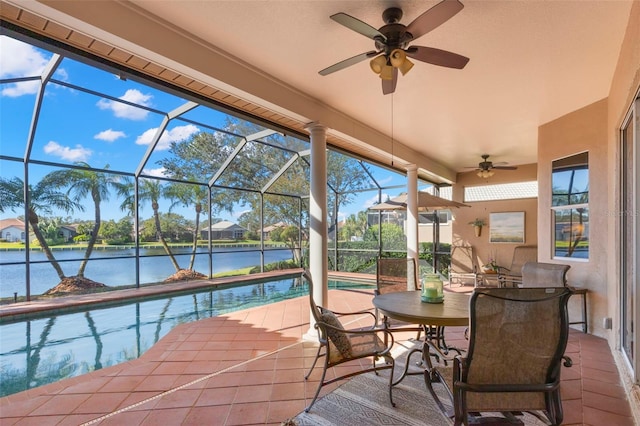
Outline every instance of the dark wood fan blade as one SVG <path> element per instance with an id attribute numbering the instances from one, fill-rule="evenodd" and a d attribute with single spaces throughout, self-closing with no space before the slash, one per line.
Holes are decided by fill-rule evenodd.
<path id="1" fill-rule="evenodd" d="M 364 22 L 347 14 L 343 13 L 338 13 L 330 16 L 331 19 L 340 24 L 373 40 L 376 37 L 380 37 L 386 41 L 386 36 L 380 32 L 375 28 Z"/>
<path id="2" fill-rule="evenodd" d="M 514 166 L 493 166 L 492 169 L 509 170 L 515 170 L 518 168 Z"/>
<path id="3" fill-rule="evenodd" d="M 464 68 L 468 62 L 469 58 L 455 53 L 435 48 L 420 46 L 412 46 L 406 49 L 406 53 L 409 57 L 428 63 L 445 67 L 460 69 Z"/>
<path id="4" fill-rule="evenodd" d="M 344 60 L 337 63 L 318 72 L 320 75 L 324 76 L 343 69 L 350 66 L 360 62 L 368 58 L 372 58 L 380 53 L 377 51 L 369 51 Z"/>
<path id="5" fill-rule="evenodd" d="M 459 0 L 444 0 L 431 8 L 419 16 L 407 26 L 407 31 L 412 34 L 414 40 L 431 31 L 445 22 L 462 10 L 464 6 Z"/>
<path id="6" fill-rule="evenodd" d="M 393 72 L 393 76 L 392 80 L 382 80 L 382 89 L 383 95 L 391 94 L 391 93 L 395 92 L 398 76 L 398 72 L 397 68 L 394 67 Z"/>

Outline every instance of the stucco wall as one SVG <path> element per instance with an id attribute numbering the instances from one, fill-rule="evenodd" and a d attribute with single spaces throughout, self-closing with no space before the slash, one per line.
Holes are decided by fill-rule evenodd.
<path id="1" fill-rule="evenodd" d="M 538 238 L 539 244 L 538 257 L 540 262 L 563 263 L 571 265 L 567 277 L 570 285 L 589 288 L 589 329 L 591 333 L 603 336 L 602 318 L 610 316 L 607 306 L 608 288 L 608 279 L 607 268 L 609 261 L 607 251 L 608 230 L 607 225 L 608 174 L 607 163 L 607 100 L 605 99 L 580 109 L 539 127 L 538 154 L 538 180 L 539 186 L 538 209 Z M 560 259 L 552 259 L 553 242 L 551 200 L 551 165 L 554 160 L 585 151 L 589 152 L 589 221 L 590 233 L 589 238 L 590 248 L 588 260 Z"/>
<path id="2" fill-rule="evenodd" d="M 589 328 L 592 333 L 607 338 L 613 348 L 619 347 L 619 318 L 620 314 L 619 299 L 619 217 L 615 214 L 619 209 L 620 195 L 619 180 L 619 130 L 625 116 L 640 85 L 640 2 L 634 2 L 608 98 L 602 100 L 539 127 L 538 161 L 539 179 L 539 220 L 538 224 L 539 258 L 543 261 L 550 258 L 551 248 L 551 235 L 550 194 L 541 190 L 550 186 L 552 160 L 586 150 L 589 150 L 590 206 L 590 258 L 588 262 L 569 262 L 572 266 L 568 276 L 571 283 L 589 288 Z M 613 320 L 613 330 L 605 330 L 602 326 L 602 319 L 607 317 Z"/>
<path id="3" fill-rule="evenodd" d="M 622 358 L 621 352 L 615 352 L 620 346 L 620 276 L 619 269 L 620 249 L 619 240 L 627 237 L 620 234 L 620 217 L 618 213 L 620 209 L 619 164 L 620 155 L 619 144 L 620 135 L 619 130 L 634 98 L 640 89 L 640 2 L 635 1 L 632 6 L 629 22 L 612 82 L 608 98 L 609 102 L 607 120 L 607 168 L 609 172 L 607 176 L 607 187 L 611 189 L 608 193 L 606 208 L 609 213 L 606 220 L 607 230 L 607 236 L 606 247 L 610 261 L 607 266 L 607 276 L 611 278 L 607 282 L 608 298 L 605 302 L 609 312 L 609 316 L 613 318 L 613 329 L 607 333 L 610 345 L 614 350 L 618 366 L 622 374 L 624 384 L 628 391 L 628 397 L 636 422 L 640 424 L 640 389 L 633 377 L 628 365 Z M 638 293 L 640 284 L 636 283 L 636 296 Z M 635 340 L 638 341 L 638 333 L 636 325 Z M 636 371 L 636 377 L 640 376 Z"/>
<path id="4" fill-rule="evenodd" d="M 496 212 L 510 212 L 525 211 L 525 245 L 538 245 L 537 227 L 538 228 L 537 198 L 529 199 L 522 199 L 499 201 L 467 202 L 472 208 L 461 207 L 452 211 L 454 222 L 452 240 L 452 244 L 459 245 L 470 245 L 475 248 L 480 266 L 488 262 L 489 258 L 495 255 L 499 265 L 509 267 L 512 259 L 514 247 L 522 244 L 500 243 L 489 243 L 489 236 L 490 225 L 489 214 Z M 479 178 L 475 171 L 458 174 L 456 183 L 453 187 L 453 200 L 464 202 L 464 187 L 469 186 L 476 186 L 516 182 L 535 181 L 537 177 L 537 169 L 535 164 L 517 166 L 518 170 L 510 171 L 497 170 L 494 176 L 487 179 Z M 483 229 L 480 237 L 475 236 L 473 226 L 468 224 L 476 218 L 484 219 L 487 224 Z"/>

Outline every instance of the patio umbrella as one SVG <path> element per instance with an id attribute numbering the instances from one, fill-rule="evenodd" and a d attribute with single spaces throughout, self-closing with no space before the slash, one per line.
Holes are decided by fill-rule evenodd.
<path id="1" fill-rule="evenodd" d="M 417 204 L 419 211 L 437 210 L 464 207 L 471 207 L 469 205 L 435 196 L 428 193 L 419 191 Z M 407 194 L 405 193 L 399 195 L 384 202 L 375 205 L 369 208 L 371 210 L 407 210 Z"/>
<path id="2" fill-rule="evenodd" d="M 425 192 L 418 191 L 418 198 L 417 203 L 419 211 L 423 211 L 447 209 L 463 207 L 471 207 L 469 205 L 435 196 Z M 407 210 L 407 194 L 404 193 L 384 202 L 380 203 L 369 208 L 371 210 Z M 435 271 L 438 262 L 437 253 L 439 242 L 439 229 L 440 227 L 438 215 L 435 215 L 435 225 L 433 228 L 433 265 Z"/>

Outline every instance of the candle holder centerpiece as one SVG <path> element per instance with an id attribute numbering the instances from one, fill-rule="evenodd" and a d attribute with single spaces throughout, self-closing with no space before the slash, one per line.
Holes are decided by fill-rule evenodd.
<path id="1" fill-rule="evenodd" d="M 435 273 L 431 274 L 424 274 L 422 282 L 421 301 L 427 303 L 442 303 L 444 299 L 443 288 L 443 283 L 438 274 Z"/>

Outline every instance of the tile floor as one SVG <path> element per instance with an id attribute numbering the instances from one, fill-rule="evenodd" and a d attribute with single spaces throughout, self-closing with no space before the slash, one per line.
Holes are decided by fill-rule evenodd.
<path id="1" fill-rule="evenodd" d="M 317 367 L 309 381 L 303 379 L 306 369 L 312 362 L 316 349 L 313 343 L 302 341 L 309 328 L 309 307 L 307 298 L 299 298 L 178 326 L 139 359 L 0 399 L 0 425 L 221 425 L 278 424 L 303 410 L 314 393 L 320 371 Z M 572 330 L 567 353 L 574 361 L 573 367 L 562 369 L 562 391 L 566 425 L 635 425 L 610 349 L 603 339 Z M 366 290 L 333 290 L 329 292 L 330 307 L 338 311 L 351 311 L 370 308 L 372 293 Z M 448 344 L 465 345 L 461 328 L 447 329 Z M 334 389 L 340 383 L 324 387 L 321 395 Z"/>

